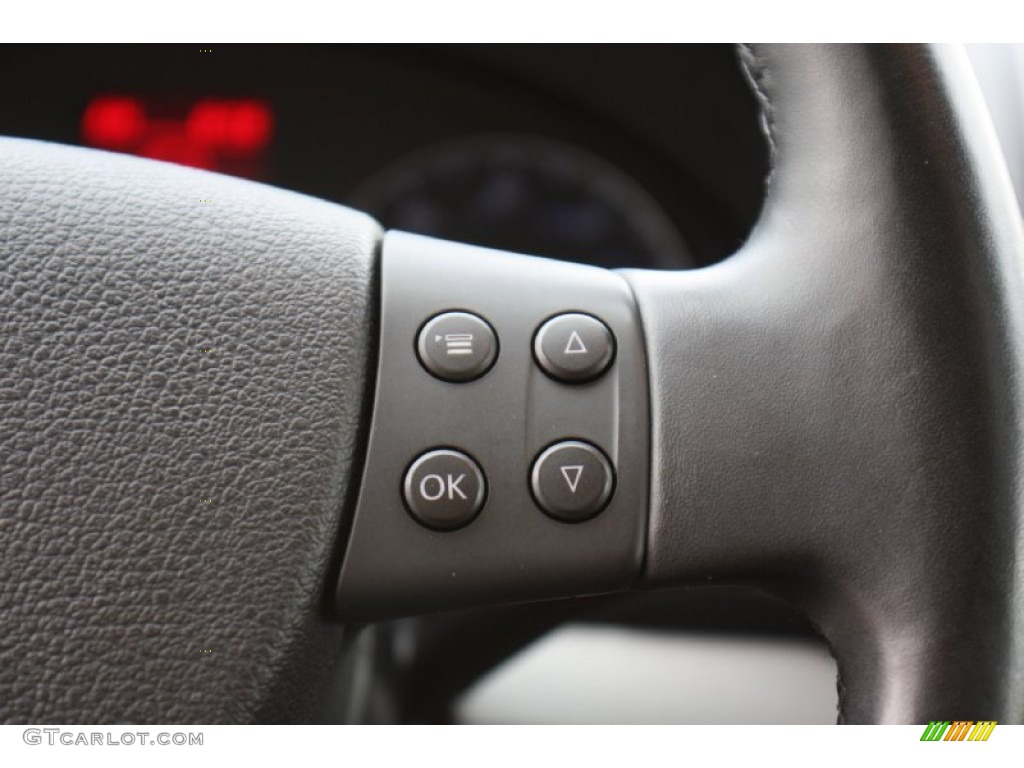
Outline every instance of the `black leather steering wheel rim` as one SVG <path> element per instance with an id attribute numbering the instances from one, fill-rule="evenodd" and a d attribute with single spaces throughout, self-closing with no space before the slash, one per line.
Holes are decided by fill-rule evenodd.
<path id="1" fill-rule="evenodd" d="M 962 51 L 924 46 L 798 46 L 744 47 L 743 59 L 762 103 L 765 127 L 772 151 L 772 170 L 763 217 L 740 254 L 700 274 L 630 275 L 644 319 L 653 370 L 653 505 L 645 578 L 652 585 L 740 576 L 777 590 L 803 607 L 830 642 L 839 664 L 840 722 L 919 722 L 956 717 L 1018 722 L 1024 717 L 1021 668 L 1020 513 L 1022 292 L 1020 219 L 992 132 Z"/>
<path id="2" fill-rule="evenodd" d="M 639 588 L 738 580 L 776 590 L 805 609 L 833 647 L 839 665 L 841 722 L 917 722 L 958 717 L 1020 723 L 1024 718 L 1021 500 L 1021 369 L 1024 335 L 1020 216 L 968 65 L 958 50 L 917 46 L 754 46 L 740 52 L 761 102 L 773 163 L 764 213 L 747 245 L 720 265 L 689 273 L 624 272 L 642 319 L 651 397 L 651 514 Z M 3 307 L 0 539 L 0 719 L 6 722 L 306 722 L 337 718 L 339 693 L 351 684 L 352 637 L 329 606 L 362 466 L 374 386 L 380 229 L 362 214 L 297 195 L 161 164 L 32 142 L 3 139 L 0 143 L 0 249 Z"/>

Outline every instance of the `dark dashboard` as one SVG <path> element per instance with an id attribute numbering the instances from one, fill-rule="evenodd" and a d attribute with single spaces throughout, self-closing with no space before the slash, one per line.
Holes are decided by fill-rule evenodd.
<path id="1" fill-rule="evenodd" d="M 757 216 L 767 161 L 753 97 L 744 82 L 732 46 L 286 46 L 108 45 L 83 47 L 6 46 L 1 54 L 8 77 L 2 87 L 7 108 L 0 112 L 0 133 L 94 146 L 244 176 L 364 209 L 388 227 L 608 267 L 691 267 L 715 262 L 737 249 Z"/>

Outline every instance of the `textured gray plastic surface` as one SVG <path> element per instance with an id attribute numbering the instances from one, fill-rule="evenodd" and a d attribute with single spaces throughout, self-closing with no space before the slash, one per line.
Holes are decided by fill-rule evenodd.
<path id="1" fill-rule="evenodd" d="M 639 574 L 646 528 L 649 436 L 646 374 L 642 338 L 631 292 L 621 277 L 605 270 L 476 248 L 400 233 L 387 234 L 382 259 L 382 317 L 377 396 L 363 483 L 339 583 L 337 606 L 343 618 L 360 619 L 419 614 L 441 609 L 614 591 L 627 588 Z M 617 489 L 607 508 L 590 521 L 570 525 L 550 518 L 537 507 L 529 489 L 529 472 L 535 458 L 552 443 L 576 438 L 598 445 L 616 466 Z M 445 447 L 466 452 L 479 463 L 488 479 L 488 498 L 478 517 L 462 529 L 446 532 L 433 531 L 415 522 L 402 503 L 401 485 L 405 468 L 423 451 Z M 427 319 L 449 309 L 480 315 L 496 330 L 501 352 L 492 369 L 477 381 L 449 384 L 429 375 L 418 362 L 414 348 L 417 332 Z M 585 384 L 560 384 L 542 372 L 533 357 L 532 343 L 536 330 L 550 317 L 565 312 L 583 312 L 607 323 L 618 341 L 616 358 L 604 376 Z"/>
<path id="2" fill-rule="evenodd" d="M 372 345 L 372 274 L 380 230 L 369 217 L 321 201 L 247 182 L 151 161 L 31 141 L 0 140 L 0 673 L 0 722 L 242 723 L 257 720 L 306 722 L 328 716 L 336 670 L 344 677 L 342 625 L 327 619 L 322 603 L 360 441 Z"/>

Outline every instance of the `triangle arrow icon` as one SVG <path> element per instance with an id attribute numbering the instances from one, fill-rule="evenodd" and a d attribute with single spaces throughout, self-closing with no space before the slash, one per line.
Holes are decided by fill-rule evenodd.
<path id="1" fill-rule="evenodd" d="M 560 467 L 561 472 L 567 483 L 572 493 L 575 494 L 583 469 L 583 465 L 570 465 Z"/>
<path id="2" fill-rule="evenodd" d="M 573 330 L 569 338 L 567 345 L 564 351 L 564 354 L 584 354 L 588 351 L 577 331 Z"/>

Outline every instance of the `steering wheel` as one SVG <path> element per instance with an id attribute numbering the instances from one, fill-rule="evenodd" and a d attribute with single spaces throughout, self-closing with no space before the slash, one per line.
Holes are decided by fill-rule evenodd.
<path id="1" fill-rule="evenodd" d="M 775 591 L 804 610 L 831 645 L 839 667 L 840 723 L 920 723 L 935 719 L 1024 720 L 1024 528 L 1021 510 L 1024 329 L 1020 217 L 981 99 L 963 54 L 955 47 L 802 45 L 741 47 L 739 55 L 759 99 L 772 160 L 764 212 L 747 244 L 719 265 L 691 272 L 610 272 L 381 231 L 370 217 L 332 204 L 234 179 L 127 157 L 24 140 L 0 140 L 0 244 L 3 308 L 0 524 L 0 718 L 6 722 L 307 722 L 337 720 L 359 682 L 359 624 L 376 618 L 620 590 L 741 581 Z M 477 318 L 491 345 L 460 362 L 430 356 L 471 343 L 427 323 L 450 311 Z M 598 334 L 565 340 L 537 328 L 564 315 L 595 321 Z M 605 344 L 600 362 L 548 359 Z M 573 463 L 552 464 L 540 453 L 576 443 Z M 585 511 L 572 506 L 578 486 L 592 496 Z M 453 504 L 424 511 L 421 501 L 442 496 Z"/>

